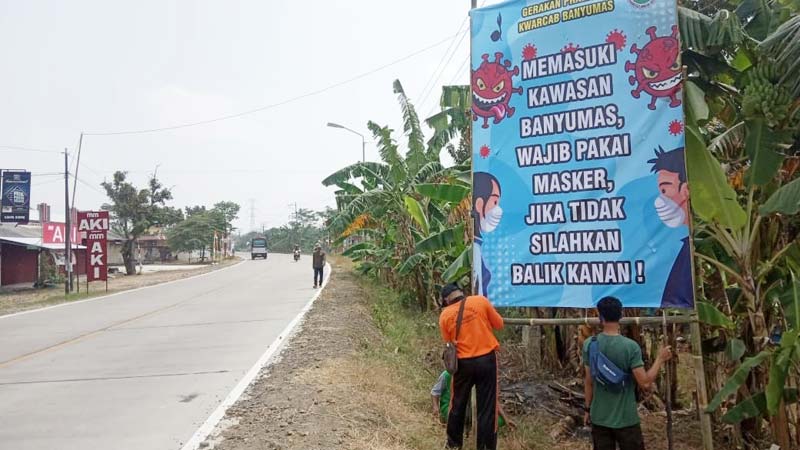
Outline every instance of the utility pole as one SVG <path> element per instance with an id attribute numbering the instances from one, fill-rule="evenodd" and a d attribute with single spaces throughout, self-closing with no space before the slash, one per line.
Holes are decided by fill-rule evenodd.
<path id="1" fill-rule="evenodd" d="M 71 215 L 69 199 L 69 172 L 68 149 L 65 147 L 64 154 L 64 171 L 65 193 L 65 271 L 66 275 L 65 286 L 65 296 L 71 292 L 72 288 L 71 246 Z"/>
<path id="2" fill-rule="evenodd" d="M 292 206 L 294 207 L 294 211 L 293 216 L 294 225 L 292 228 L 293 240 L 295 241 L 295 245 L 300 245 L 298 244 L 297 243 L 297 232 L 298 224 L 297 220 L 298 214 L 298 206 L 296 202 L 294 202 L 289 204 L 290 208 Z"/>
<path id="3" fill-rule="evenodd" d="M 250 231 L 255 230 L 255 199 L 251 198 L 250 200 L 249 198 L 250 206 Z"/>

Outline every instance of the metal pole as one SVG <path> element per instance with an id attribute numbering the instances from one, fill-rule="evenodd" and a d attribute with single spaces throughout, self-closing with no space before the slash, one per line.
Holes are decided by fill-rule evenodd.
<path id="1" fill-rule="evenodd" d="M 365 140 L 363 136 L 362 137 L 362 163 L 365 163 Z"/>
<path id="2" fill-rule="evenodd" d="M 64 153 L 64 171 L 65 193 L 65 257 L 64 261 L 66 278 L 65 283 L 65 296 L 69 294 L 72 290 L 71 263 L 71 219 L 69 197 L 69 191 L 68 187 L 69 182 L 68 159 L 68 149 L 65 148 Z"/>
<path id="3" fill-rule="evenodd" d="M 79 140 L 77 156 L 76 165 L 76 170 L 74 176 L 75 179 L 73 183 L 72 204 L 75 205 L 75 198 L 78 178 L 78 171 L 80 162 L 83 136 L 81 132 Z"/>

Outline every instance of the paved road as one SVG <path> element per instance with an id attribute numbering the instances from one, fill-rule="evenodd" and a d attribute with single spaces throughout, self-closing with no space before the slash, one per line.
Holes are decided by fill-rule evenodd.
<path id="1" fill-rule="evenodd" d="M 314 294 L 309 256 L 295 264 L 288 255 L 272 254 L 268 260 L 246 261 L 236 266 L 189 279 L 105 298 L 0 319 L 0 450 L 90 449 L 139 450 L 180 449 Z"/>

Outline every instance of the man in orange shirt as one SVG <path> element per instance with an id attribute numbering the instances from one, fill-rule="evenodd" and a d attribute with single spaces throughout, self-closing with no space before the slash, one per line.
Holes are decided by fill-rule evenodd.
<path id="1" fill-rule="evenodd" d="M 477 450 L 495 450 L 497 446 L 497 413 L 498 409 L 497 368 L 496 352 L 499 348 L 499 344 L 492 331 L 503 329 L 503 320 L 486 297 L 478 296 L 466 297 L 457 285 L 449 284 L 442 289 L 441 297 L 444 308 L 440 315 L 439 322 L 441 334 L 445 342 L 456 342 L 458 369 L 453 375 L 451 405 L 447 423 L 447 447 L 461 449 L 463 444 L 464 422 L 471 389 L 474 385 L 476 389 L 477 423 Z M 465 302 L 461 326 L 456 340 L 456 324 L 461 302 Z"/>

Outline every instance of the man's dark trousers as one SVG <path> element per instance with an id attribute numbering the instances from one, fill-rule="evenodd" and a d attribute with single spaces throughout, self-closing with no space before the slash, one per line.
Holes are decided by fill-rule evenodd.
<path id="1" fill-rule="evenodd" d="M 609 428 L 595 425 L 592 425 L 593 450 L 616 450 L 618 445 L 620 450 L 645 450 L 643 437 L 640 425 L 636 425 L 618 429 Z"/>
<path id="2" fill-rule="evenodd" d="M 462 448 L 463 440 L 464 423 L 471 390 L 474 385 L 476 389 L 477 423 L 477 450 L 496 450 L 497 444 L 497 368 L 496 353 L 492 352 L 483 356 L 458 360 L 458 370 L 453 378 L 451 405 L 447 426 L 447 448 Z"/>
<path id="3" fill-rule="evenodd" d="M 322 285 L 323 277 L 323 272 L 324 268 L 320 267 L 321 268 L 314 268 L 314 285 L 316 286 L 320 286 Z"/>

